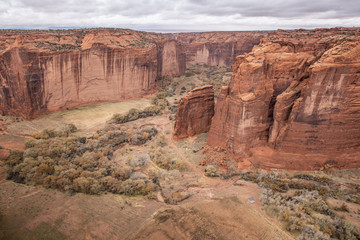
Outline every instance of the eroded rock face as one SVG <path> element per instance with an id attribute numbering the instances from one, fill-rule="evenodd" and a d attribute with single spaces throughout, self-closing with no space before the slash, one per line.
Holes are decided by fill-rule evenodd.
<path id="1" fill-rule="evenodd" d="M 223 87 L 219 95 L 215 113 L 208 138 L 208 144 L 212 146 L 223 145 L 241 159 L 249 159 L 255 167 L 274 168 L 281 168 L 301 170 L 313 170 L 331 166 L 342 168 L 360 167 L 360 106 L 359 102 L 360 86 L 360 40 L 358 28 L 352 29 L 336 28 L 328 30 L 321 29 L 312 31 L 299 30 L 295 31 L 279 31 L 272 36 L 264 40 L 250 53 L 238 57 L 233 74 L 232 79 L 227 87 Z"/>
<path id="2" fill-rule="evenodd" d="M 263 37 L 268 36 L 272 32 L 205 32 L 201 33 L 182 33 L 164 34 L 170 38 L 175 39 L 184 43 L 186 50 L 186 64 L 203 64 L 213 66 L 222 66 L 231 67 L 235 60 L 236 56 L 250 52 L 254 46 L 258 44 Z"/>
<path id="3" fill-rule="evenodd" d="M 92 103 L 115 101 L 141 97 L 153 91 L 158 77 L 165 76 L 176 76 L 185 73 L 185 54 L 182 44 L 173 40 L 169 40 L 154 34 L 145 33 L 126 30 L 116 30 L 119 32 L 111 32 L 107 30 L 71 30 L 62 32 L 36 32 L 12 33 L 5 30 L 0 38 L 3 50 L 0 54 L 0 113 L 7 115 L 19 115 L 29 118 L 34 118 L 40 113 L 44 112 L 62 110 Z"/>
<path id="4" fill-rule="evenodd" d="M 214 91 L 211 85 L 200 87 L 194 89 L 190 92 L 180 101 L 176 116 L 176 120 L 174 128 L 174 139 L 181 139 L 193 136 L 201 133 L 208 132 L 211 124 L 211 120 L 214 114 Z"/>

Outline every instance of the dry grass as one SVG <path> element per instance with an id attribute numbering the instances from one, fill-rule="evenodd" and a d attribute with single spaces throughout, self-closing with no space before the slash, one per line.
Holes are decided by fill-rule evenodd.
<path id="1" fill-rule="evenodd" d="M 104 125 L 114 114 L 118 113 L 122 114 L 127 112 L 132 108 L 137 108 L 141 109 L 151 105 L 151 99 L 147 98 L 133 100 L 111 103 L 107 103 L 85 106 L 61 112 L 53 113 L 36 119 L 31 121 L 25 121 L 14 123 L 7 128 L 8 132 L 15 135 L 31 135 L 32 133 L 41 131 L 46 128 L 53 128 L 57 126 L 70 123 L 75 124 L 80 131 L 87 132 L 93 132 L 104 127 Z"/>

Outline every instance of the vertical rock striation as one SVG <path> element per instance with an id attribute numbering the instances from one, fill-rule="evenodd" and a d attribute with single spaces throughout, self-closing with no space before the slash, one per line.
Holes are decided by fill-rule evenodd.
<path id="1" fill-rule="evenodd" d="M 19 115 L 29 118 L 34 118 L 40 113 L 44 112 L 62 110 L 92 103 L 115 101 L 141 97 L 153 91 L 156 85 L 156 78 L 163 76 L 176 76 L 185 73 L 185 53 L 181 43 L 163 38 L 153 34 L 144 33 L 127 30 L 120 30 L 114 33 L 107 30 L 89 30 L 85 32 L 78 30 L 73 33 L 69 30 L 59 35 L 43 32 L 28 32 L 7 36 L 10 40 L 13 35 L 13 40 L 0 54 L 0 113 L 8 115 Z M 6 39 L 4 34 L 0 40 Z"/>
<path id="2" fill-rule="evenodd" d="M 174 139 L 181 139 L 193 136 L 201 133 L 208 132 L 211 124 L 211 120 L 214 114 L 214 93 L 213 86 L 209 85 L 205 85 L 207 86 L 199 87 L 194 89 L 190 92 L 180 101 L 176 116 L 176 120 L 174 128 Z"/>
<path id="3" fill-rule="evenodd" d="M 340 168 L 360 167 L 360 87 L 360 46 L 359 29 L 336 28 L 328 30 L 320 29 L 312 31 L 299 30 L 295 31 L 279 31 L 272 36 L 263 40 L 251 53 L 237 57 L 232 78 L 228 86 L 221 89 L 218 100 L 207 143 L 212 146 L 222 145 L 240 158 L 248 158 L 256 167 L 273 168 L 281 168 L 301 170 L 314 170 L 332 166 Z"/>
<path id="4" fill-rule="evenodd" d="M 192 33 L 180 33 L 166 34 L 164 35 L 170 38 L 175 39 L 184 43 L 186 51 L 186 64 L 203 64 L 211 66 L 222 66 L 231 67 L 235 60 L 236 56 L 250 52 L 254 46 L 258 44 L 263 37 L 268 36 L 272 32 L 261 32 L 214 32 Z"/>

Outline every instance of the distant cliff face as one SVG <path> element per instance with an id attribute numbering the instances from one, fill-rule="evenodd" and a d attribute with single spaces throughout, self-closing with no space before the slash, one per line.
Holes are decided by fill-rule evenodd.
<path id="1" fill-rule="evenodd" d="M 267 36 L 272 32 L 205 32 L 203 33 L 182 33 L 166 34 L 164 35 L 170 38 L 175 39 L 184 43 L 186 50 L 186 64 L 201 64 L 213 66 L 224 66 L 231 67 L 235 60 L 236 56 L 250 52 L 254 46 L 258 44 L 263 37 Z"/>
<path id="2" fill-rule="evenodd" d="M 232 79 L 227 87 L 223 87 L 219 95 L 217 104 L 208 139 L 208 144 L 212 146 L 223 145 L 241 159 L 249 159 L 255 167 L 292 169 L 301 170 L 315 170 L 327 167 L 349 168 L 360 166 L 360 29 L 337 28 L 328 30 L 322 29 L 311 31 L 300 30 L 294 31 L 279 31 L 265 39 L 250 53 L 238 57 L 235 66 Z"/>
<path id="3" fill-rule="evenodd" d="M 21 115 L 27 118 L 32 118 L 43 112 L 61 110 L 91 103 L 114 101 L 141 97 L 151 92 L 155 88 L 157 78 L 165 75 L 174 76 L 183 74 L 185 70 L 185 54 L 182 44 L 176 41 L 163 38 L 153 34 L 124 30 L 112 32 L 108 30 L 74 30 L 70 31 L 60 32 L 38 32 L 10 33 L 6 30 L 0 38 L 2 42 L 2 50 L 0 54 L 0 113 L 11 115 Z"/>
<path id="4" fill-rule="evenodd" d="M 208 132 L 211 124 L 211 120 L 214 114 L 214 91 L 213 86 L 209 85 L 196 88 L 191 91 L 180 101 L 176 116 L 176 120 L 174 128 L 174 139 L 181 139 L 197 135 L 198 134 Z"/>

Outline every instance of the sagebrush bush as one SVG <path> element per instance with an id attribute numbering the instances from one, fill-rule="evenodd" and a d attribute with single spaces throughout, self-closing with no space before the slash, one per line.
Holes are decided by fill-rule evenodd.
<path id="1" fill-rule="evenodd" d="M 292 196 L 283 196 L 279 193 L 277 193 L 270 189 L 263 189 L 260 196 L 260 200 L 267 210 L 269 214 L 278 218 L 285 223 L 285 227 L 288 231 L 300 234 L 298 239 L 328 239 L 331 237 L 337 239 L 358 239 L 360 236 L 359 228 L 352 224 L 336 216 L 334 212 L 329 207 L 320 194 L 316 191 L 309 191 L 305 190 L 300 193 L 298 192 Z"/>
<path id="2" fill-rule="evenodd" d="M 211 165 L 207 165 L 205 169 L 205 175 L 211 177 L 218 177 L 219 175 L 215 166 Z"/>
<path id="3" fill-rule="evenodd" d="M 134 109 L 134 108 L 129 110 L 129 112 L 125 114 L 114 114 L 112 117 L 111 122 L 118 123 L 116 124 L 125 123 L 130 121 L 134 121 L 141 118 L 146 118 L 152 116 L 160 115 L 162 110 L 161 107 L 153 105 L 152 106 L 146 107 L 146 108 L 142 110 Z"/>
<path id="4" fill-rule="evenodd" d="M 176 158 L 165 151 L 161 148 L 155 148 L 149 151 L 149 155 L 150 155 L 152 161 L 159 167 L 166 170 L 178 170 L 183 171 L 187 169 L 187 165 L 183 161 Z"/>
<path id="5" fill-rule="evenodd" d="M 170 97 L 172 94 L 169 92 L 163 92 L 156 94 L 152 99 L 152 103 L 153 105 L 158 107 L 163 110 L 168 106 L 169 106 L 169 103 L 166 97 Z"/>
<path id="6" fill-rule="evenodd" d="M 41 132 L 37 132 L 32 134 L 32 136 L 36 139 L 47 139 L 57 137 L 67 137 L 76 132 L 77 130 L 76 126 L 73 124 L 67 124 L 59 130 L 49 129 L 45 129 Z"/>
<path id="7" fill-rule="evenodd" d="M 7 164 L 11 167 L 12 167 L 22 162 L 23 158 L 23 152 L 19 150 L 12 150 L 9 155 L 7 159 L 6 158 Z"/>

